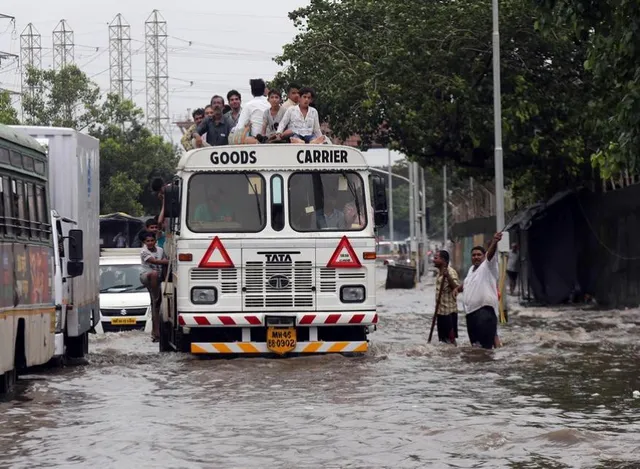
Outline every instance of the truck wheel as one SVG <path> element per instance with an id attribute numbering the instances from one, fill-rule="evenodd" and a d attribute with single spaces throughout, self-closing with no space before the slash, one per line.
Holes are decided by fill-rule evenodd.
<path id="1" fill-rule="evenodd" d="M 159 352 L 169 352 L 174 350 L 171 346 L 170 341 L 171 323 L 161 321 L 160 323 Z"/>
<path id="2" fill-rule="evenodd" d="M 176 341 L 175 342 L 176 350 L 180 352 L 186 353 L 190 353 L 191 349 L 191 341 L 190 336 L 183 333 L 182 330 L 177 330 L 175 334 Z"/>
<path id="3" fill-rule="evenodd" d="M 84 358 L 88 353 L 88 341 L 89 343 L 88 333 L 85 333 L 77 337 L 66 337 L 67 342 L 66 347 L 66 353 L 69 358 L 75 358 L 73 359 Z"/>
<path id="4" fill-rule="evenodd" d="M 6 372 L 0 376 L 0 395 L 7 394 L 11 393 L 15 388 L 17 381 L 17 372 L 15 368 Z"/>

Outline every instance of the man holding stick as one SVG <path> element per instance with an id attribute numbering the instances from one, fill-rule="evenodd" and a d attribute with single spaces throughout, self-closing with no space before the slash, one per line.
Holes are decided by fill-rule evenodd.
<path id="1" fill-rule="evenodd" d="M 448 251 L 440 250 L 435 253 L 433 261 L 434 265 L 438 270 L 438 275 L 436 279 L 436 299 L 440 299 L 436 314 L 438 337 L 440 342 L 456 345 L 456 340 L 458 336 L 458 314 L 457 303 L 454 291 L 459 285 L 459 278 L 457 272 L 449 264 L 450 259 Z"/>
<path id="2" fill-rule="evenodd" d="M 454 290 L 454 295 L 464 292 L 463 302 L 465 307 L 467 327 L 470 342 L 474 346 L 480 346 L 486 349 L 491 349 L 496 346 L 497 328 L 497 316 L 499 309 L 499 302 L 497 288 L 497 284 L 499 277 L 498 258 L 496 254 L 497 246 L 502 237 L 502 232 L 495 234 L 487 252 L 482 246 L 477 246 L 472 249 L 472 265 L 463 283 Z"/>

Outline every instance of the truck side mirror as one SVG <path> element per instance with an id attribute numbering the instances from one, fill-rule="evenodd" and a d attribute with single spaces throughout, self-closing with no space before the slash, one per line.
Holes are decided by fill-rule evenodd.
<path id="1" fill-rule="evenodd" d="M 68 261 L 67 264 L 67 276 L 70 278 L 74 278 L 82 275 L 84 270 L 84 263 L 81 261 Z"/>
<path id="2" fill-rule="evenodd" d="M 172 184 L 165 187 L 164 198 L 165 209 L 164 213 L 166 218 L 178 218 L 180 214 L 181 210 L 180 203 L 180 186 L 176 184 Z"/>
<path id="3" fill-rule="evenodd" d="M 386 188 L 384 179 L 378 175 L 374 175 L 372 178 L 372 184 L 374 212 L 374 223 L 376 228 L 380 228 L 386 226 L 388 222 L 388 212 Z"/>
<path id="4" fill-rule="evenodd" d="M 83 261 L 83 231 L 78 229 L 70 229 L 68 235 L 69 242 L 68 255 L 68 260 L 73 261 Z"/>

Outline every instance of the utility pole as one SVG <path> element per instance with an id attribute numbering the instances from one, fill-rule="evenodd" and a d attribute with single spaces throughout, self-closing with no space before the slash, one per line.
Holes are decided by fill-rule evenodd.
<path id="1" fill-rule="evenodd" d="M 154 10 L 145 23 L 146 63 L 146 81 L 147 123 L 155 134 L 172 141 L 172 136 L 170 126 L 168 92 L 168 64 L 167 43 L 168 39 L 167 24 L 158 10 Z"/>
<path id="2" fill-rule="evenodd" d="M 28 72 L 30 69 L 39 70 L 42 68 L 42 55 L 41 36 L 33 24 L 29 23 L 20 36 L 21 75 L 21 87 L 22 95 L 32 99 L 41 91 L 34 86 L 28 83 Z M 22 118 L 24 119 L 25 110 L 23 101 L 22 110 Z"/>
<path id="3" fill-rule="evenodd" d="M 392 252 L 396 253 L 395 252 L 394 237 L 394 229 L 393 206 L 393 188 L 392 177 L 393 179 L 392 166 L 391 153 L 388 147 L 388 189 L 388 203 L 389 225 L 389 238 L 391 245 Z"/>
<path id="4" fill-rule="evenodd" d="M 74 63 L 74 53 L 75 49 L 74 40 L 74 32 L 69 26 L 63 18 L 53 31 L 53 66 L 54 70 L 59 71 L 65 67 Z"/>
<path id="5" fill-rule="evenodd" d="M 423 244 L 423 257 L 428 250 L 428 240 L 426 218 L 426 182 L 425 171 L 422 166 L 420 169 L 420 177 L 422 190 L 421 195 L 421 225 Z M 426 259 L 424 259 L 425 265 L 426 267 Z M 426 275 L 426 268 L 425 273 Z"/>
<path id="6" fill-rule="evenodd" d="M 0 51 L 0 64 L 1 66 L 3 60 L 10 59 L 16 60 L 19 57 L 15 54 L 14 54 L 7 52 Z M 14 26 L 14 31 L 15 29 L 15 17 L 9 15 L 1 14 L 0 15 L 0 20 L 4 19 L 8 19 Z"/>
<path id="7" fill-rule="evenodd" d="M 447 167 L 446 163 L 443 167 L 443 228 L 444 232 L 443 234 L 444 242 L 443 249 L 447 251 L 448 233 L 448 202 L 447 179 Z"/>
<path id="8" fill-rule="evenodd" d="M 129 24 L 124 19 L 119 12 L 109 26 L 109 47 L 110 69 L 110 92 L 119 95 L 121 99 L 132 100 L 133 96 L 132 89 L 131 43 L 131 29 Z"/>
<path id="9" fill-rule="evenodd" d="M 492 36 L 493 42 L 493 74 L 494 96 L 494 137 L 495 141 L 494 146 L 495 182 L 496 210 L 496 223 L 497 227 L 496 231 L 502 231 L 505 227 L 504 198 L 503 163 L 501 99 L 500 60 L 499 12 L 499 0 L 492 0 L 493 32 Z"/>

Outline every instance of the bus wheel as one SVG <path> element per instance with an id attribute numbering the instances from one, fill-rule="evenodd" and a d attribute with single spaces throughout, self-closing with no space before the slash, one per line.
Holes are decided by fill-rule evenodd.
<path id="1" fill-rule="evenodd" d="M 7 371 L 4 374 L 0 375 L 0 395 L 4 394 L 8 394 L 12 392 L 15 388 L 17 381 L 17 372 L 15 368 Z"/>
<path id="2" fill-rule="evenodd" d="M 173 350 L 171 346 L 170 341 L 171 323 L 162 321 L 160 323 L 159 352 L 169 352 Z"/>

